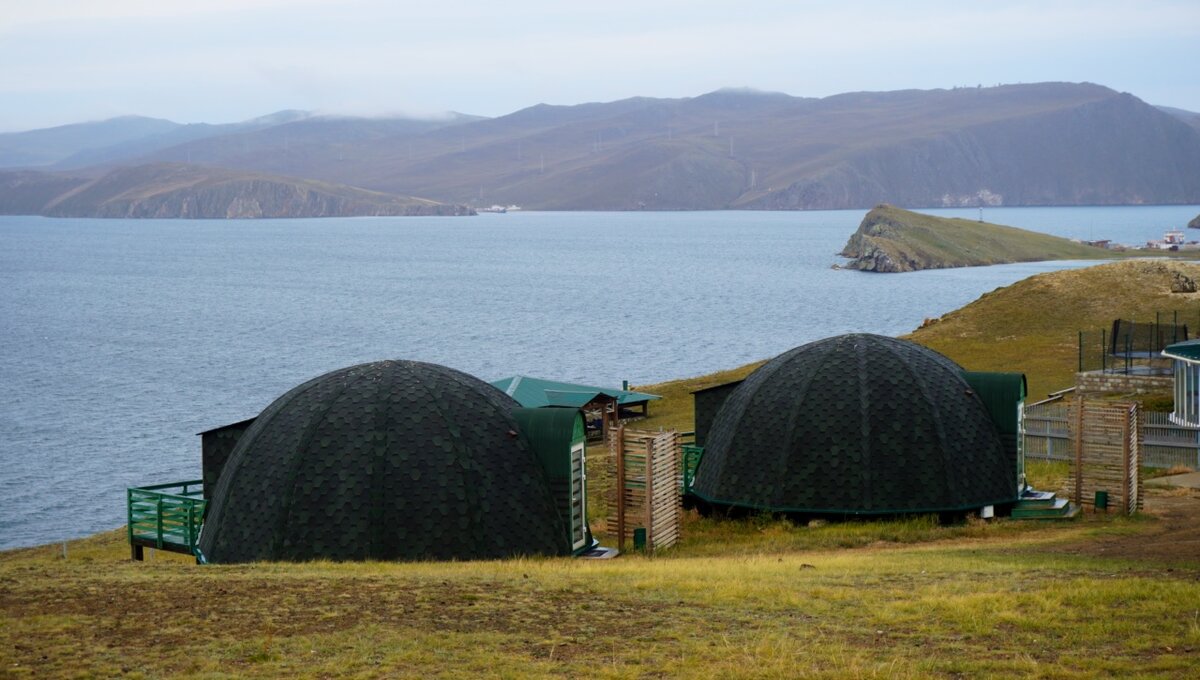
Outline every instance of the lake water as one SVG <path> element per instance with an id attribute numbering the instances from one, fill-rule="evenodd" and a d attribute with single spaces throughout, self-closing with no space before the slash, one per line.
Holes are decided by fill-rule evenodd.
<path id="1" fill-rule="evenodd" d="M 858 331 L 895 335 L 1029 275 L 1086 263 L 1041 263 L 884 275 L 832 270 L 838 252 L 866 212 L 861 210 L 809 212 L 579 213 L 515 213 L 464 218 L 377 218 L 259 221 L 94 220 L 0 217 L 0 549 L 52 542 L 122 525 L 125 487 L 200 477 L 199 431 L 254 416 L 270 401 L 301 381 L 343 366 L 390 357 L 437 362 L 491 380 L 518 374 L 606 385 L 643 384 L 730 368 L 833 334 Z M 1070 237 L 1141 242 L 1188 223 L 1200 206 L 1113 208 L 988 208 L 984 219 Z M 934 210 L 935 214 L 977 218 L 977 210 Z"/>

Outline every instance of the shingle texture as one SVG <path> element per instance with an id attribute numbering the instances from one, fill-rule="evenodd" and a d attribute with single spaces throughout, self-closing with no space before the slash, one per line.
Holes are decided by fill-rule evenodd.
<path id="1" fill-rule="evenodd" d="M 411 361 L 382 361 L 337 370 L 295 387 L 266 408 L 237 444 L 219 479 L 199 545 L 209 562 L 330 559 L 337 560 L 487 559 L 522 554 L 570 554 L 565 526 L 557 510 L 544 473 L 510 414 L 517 402 L 478 379 L 447 367 Z"/>
<path id="2" fill-rule="evenodd" d="M 786 352 L 756 370 L 731 394 L 714 419 L 692 492 L 709 502 L 761 510 L 825 513 L 880 514 L 963 510 L 1016 499 L 1016 473 L 984 406 L 962 377 L 958 365 L 936 352 L 902 340 L 866 334 L 851 334 L 814 342 Z"/>

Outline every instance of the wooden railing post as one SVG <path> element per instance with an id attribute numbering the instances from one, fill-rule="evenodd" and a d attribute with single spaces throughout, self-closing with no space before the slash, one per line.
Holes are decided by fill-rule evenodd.
<path id="1" fill-rule="evenodd" d="M 1080 396 L 1077 401 L 1076 425 L 1075 440 L 1075 481 L 1074 501 L 1076 505 L 1082 506 L 1082 486 L 1083 440 L 1084 434 L 1083 430 L 1085 399 Z"/>
<path id="2" fill-rule="evenodd" d="M 624 447 L 624 425 L 620 423 L 616 429 L 616 444 L 614 448 L 616 457 L 616 490 L 618 550 L 623 552 L 625 547 L 625 508 L 626 500 L 625 495 L 626 487 L 624 463 L 625 454 Z"/>
<path id="3" fill-rule="evenodd" d="M 645 480 L 645 494 L 644 523 L 646 535 L 646 547 L 649 552 L 653 552 L 654 540 L 653 522 L 655 457 L 657 446 L 657 440 L 652 438 L 646 438 Z"/>
<path id="4" fill-rule="evenodd" d="M 159 495 L 156 503 L 157 526 L 156 547 L 161 549 L 163 544 L 163 497 Z"/>
<path id="5" fill-rule="evenodd" d="M 1123 445 L 1122 450 L 1123 454 L 1122 459 L 1124 471 L 1123 480 L 1123 507 L 1126 514 L 1130 514 L 1130 490 L 1131 474 L 1130 470 L 1132 450 L 1130 439 L 1131 433 L 1130 420 L 1131 416 L 1136 418 L 1136 407 L 1131 405 L 1122 420 L 1123 430 Z"/>

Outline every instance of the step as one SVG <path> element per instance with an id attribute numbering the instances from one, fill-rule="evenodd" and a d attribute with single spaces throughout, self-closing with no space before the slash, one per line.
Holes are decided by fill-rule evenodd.
<path id="1" fill-rule="evenodd" d="M 1063 514 L 1069 511 L 1069 500 L 1062 498 L 1054 498 L 1052 503 L 1048 503 L 1038 502 L 1034 504 L 1029 504 L 1024 501 L 1019 502 L 1013 507 L 1012 516 L 1021 516 L 1027 514 Z"/>
<path id="2" fill-rule="evenodd" d="M 1059 498 L 1052 505 L 1028 507 L 1019 502 L 1013 509 L 1011 515 L 1012 519 L 1059 519 L 1072 518 L 1078 514 L 1079 508 L 1071 504 L 1069 500 Z"/>
<path id="3" fill-rule="evenodd" d="M 1056 497 L 1050 502 L 1046 503 L 1039 501 L 1035 503 L 1028 503 L 1024 501 L 1019 502 L 1013 507 L 1014 512 L 1019 511 L 1050 511 L 1065 512 L 1069 503 L 1069 499 Z"/>
<path id="4" fill-rule="evenodd" d="M 1029 508 L 1040 507 L 1052 507 L 1059 500 L 1054 492 L 1029 490 L 1022 494 L 1017 504 L 1017 507 Z"/>
<path id="5" fill-rule="evenodd" d="M 1065 513 L 1041 514 L 1030 514 L 1019 516 L 1014 515 L 1012 519 L 1023 520 L 1043 521 L 1058 520 L 1069 520 L 1073 519 L 1080 514 L 1081 508 L 1078 506 L 1071 505 L 1069 511 Z"/>

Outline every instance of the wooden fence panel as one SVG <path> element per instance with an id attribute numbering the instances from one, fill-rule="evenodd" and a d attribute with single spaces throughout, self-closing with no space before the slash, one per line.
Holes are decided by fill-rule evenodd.
<path id="1" fill-rule="evenodd" d="M 652 551 L 672 546 L 679 540 L 682 515 L 680 479 L 682 472 L 682 439 L 677 431 L 650 432 L 627 429 L 623 425 L 612 431 L 610 438 L 611 464 L 613 483 L 608 495 L 610 520 L 615 520 L 614 533 L 617 538 L 619 549 L 623 550 L 627 541 L 632 543 L 636 529 L 645 529 L 647 550 Z"/>
<path id="2" fill-rule="evenodd" d="M 1068 422 L 1074 455 L 1071 461 L 1071 482 L 1073 502 L 1083 507 L 1094 506 L 1096 491 L 1107 492 L 1109 507 L 1115 507 L 1124 512 L 1134 512 L 1142 507 L 1142 483 L 1139 467 L 1139 409 L 1137 403 L 1104 401 L 1078 398 L 1071 402 Z"/>

